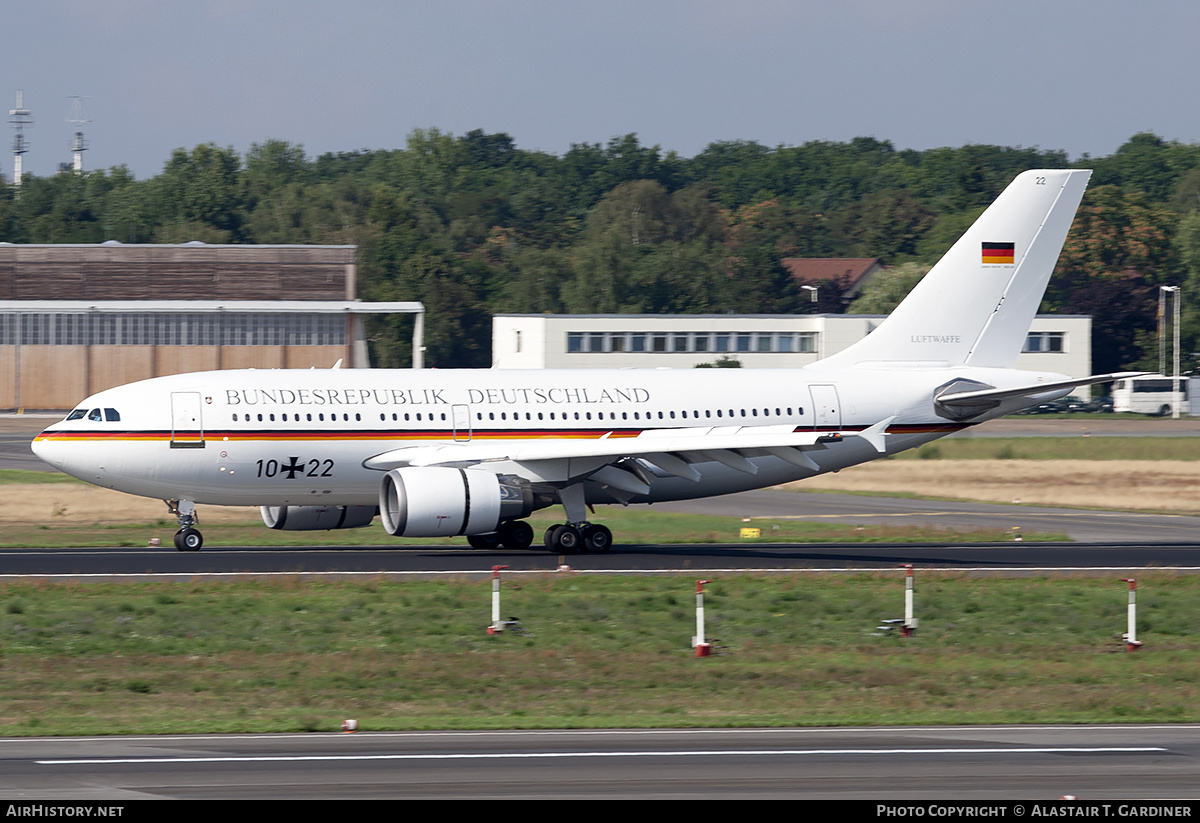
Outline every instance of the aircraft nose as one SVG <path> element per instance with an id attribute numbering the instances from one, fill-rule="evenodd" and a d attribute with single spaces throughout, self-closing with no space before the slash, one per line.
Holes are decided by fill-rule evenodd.
<path id="1" fill-rule="evenodd" d="M 52 438 L 49 431 L 45 431 L 31 442 L 31 449 L 35 455 L 45 462 L 60 469 L 64 466 L 63 445 Z"/>

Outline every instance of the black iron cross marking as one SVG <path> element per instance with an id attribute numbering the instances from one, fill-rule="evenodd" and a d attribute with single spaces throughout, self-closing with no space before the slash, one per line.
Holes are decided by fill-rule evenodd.
<path id="1" fill-rule="evenodd" d="M 280 466 L 281 470 L 288 473 L 287 480 L 295 479 L 296 473 L 303 470 L 303 464 L 298 457 L 294 456 L 290 458 L 290 463 Z"/>

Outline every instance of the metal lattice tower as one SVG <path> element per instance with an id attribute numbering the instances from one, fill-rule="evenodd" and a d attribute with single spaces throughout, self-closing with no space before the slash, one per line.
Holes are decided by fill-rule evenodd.
<path id="1" fill-rule="evenodd" d="M 82 154 L 88 147 L 83 135 L 82 126 L 90 121 L 86 114 L 82 96 L 72 96 L 73 103 L 67 121 L 75 126 L 75 134 L 70 147 L 73 154 L 73 170 L 75 174 L 81 174 L 83 170 Z"/>
<path id="2" fill-rule="evenodd" d="M 29 145 L 23 133 L 24 129 L 34 123 L 31 112 L 23 107 L 23 90 L 18 90 L 16 97 L 16 107 L 9 111 L 9 123 L 16 131 L 13 143 L 14 165 L 14 186 L 19 189 L 23 170 L 22 165 L 23 154 L 28 151 Z"/>

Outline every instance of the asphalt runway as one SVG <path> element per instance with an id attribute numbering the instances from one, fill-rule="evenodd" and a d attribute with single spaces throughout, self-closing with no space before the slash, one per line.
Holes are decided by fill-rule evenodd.
<path id="1" fill-rule="evenodd" d="M 115 803 L 149 799 L 485 799 L 628 799 L 765 798 L 907 801 L 1018 800 L 1059 807 L 1063 795 L 1077 796 L 1083 805 L 1116 804 L 1158 798 L 1196 798 L 1200 766 L 1200 726 L 1080 726 L 903 728 L 442 732 L 275 735 L 224 735 L 0 740 L 0 793 L 12 804 L 18 798 L 61 801 L 86 800 Z"/>
<path id="2" fill-rule="evenodd" d="M 800 570 L 843 572 L 895 569 L 911 562 L 920 570 L 942 570 L 976 575 L 1127 574 L 1166 569 L 1187 573 L 1200 572 L 1200 546 L 1043 544 L 1025 543 L 951 545 L 821 544 L 759 544 L 749 547 L 739 544 L 616 546 L 609 553 L 562 556 L 534 550 L 522 552 L 486 551 L 455 547 L 403 549 L 395 547 L 209 547 L 193 554 L 168 548 L 0 549 L 0 579 L 28 578 L 32 576 L 61 577 L 95 581 L 164 578 L 184 580 L 246 576 L 315 575 L 330 577 L 387 576 L 400 579 L 491 575 L 492 566 L 507 566 L 507 573 L 703 574 Z"/>

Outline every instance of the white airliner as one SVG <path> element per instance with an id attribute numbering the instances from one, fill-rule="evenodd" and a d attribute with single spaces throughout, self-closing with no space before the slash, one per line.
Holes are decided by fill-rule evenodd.
<path id="1" fill-rule="evenodd" d="M 32 448 L 43 460 L 84 481 L 133 494 L 163 499 L 180 521 L 174 544 L 182 551 L 201 548 L 194 504 L 259 505 L 267 527 L 307 530 L 364 527 L 379 513 L 390 535 L 412 537 L 466 535 L 472 547 L 528 548 L 535 534 L 524 518 L 537 509 L 561 503 L 566 522 L 547 529 L 544 544 L 553 552 L 608 550 L 613 534 L 587 518 L 592 504 L 650 503 L 725 494 L 793 481 L 900 452 L 987 420 L 1065 395 L 1075 386 L 1115 379 L 1119 374 L 1076 378 L 1013 369 L 1089 178 L 1089 171 L 1038 170 L 1020 174 L 888 318 L 868 337 L 836 355 L 799 370 L 219 370 L 151 379 L 96 393 L 36 438 Z"/>

